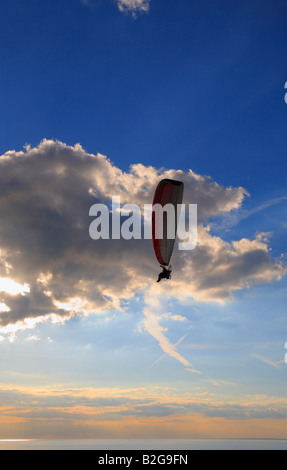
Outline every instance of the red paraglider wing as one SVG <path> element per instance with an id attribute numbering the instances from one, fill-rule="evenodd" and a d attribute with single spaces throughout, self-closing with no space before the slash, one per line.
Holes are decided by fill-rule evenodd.
<path id="1" fill-rule="evenodd" d="M 177 205 L 182 203 L 184 183 L 175 180 L 163 179 L 158 185 L 155 191 L 153 202 L 152 221 L 152 236 L 154 251 L 157 259 L 160 264 L 168 267 L 173 250 L 177 229 L 178 211 Z M 167 204 L 171 204 L 174 208 L 174 235 L 171 239 L 169 235 L 168 236 L 169 230 L 168 224 L 170 224 L 170 220 L 164 210 L 163 214 L 160 218 L 154 210 L 155 203 L 163 207 Z M 156 227 L 163 234 L 159 239 L 157 236 L 157 232 Z"/>

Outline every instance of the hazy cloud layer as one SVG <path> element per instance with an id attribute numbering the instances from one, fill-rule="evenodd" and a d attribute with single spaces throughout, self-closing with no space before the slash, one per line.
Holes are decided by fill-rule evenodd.
<path id="1" fill-rule="evenodd" d="M 5 326 L 33 319 L 65 319 L 72 315 L 102 312 L 112 308 L 121 309 L 122 303 L 142 292 L 146 301 L 144 326 L 158 341 L 164 352 L 172 355 L 190 369 L 191 364 L 179 356 L 174 346 L 170 344 L 160 325 L 161 316 L 164 312 L 156 303 L 161 298 L 189 299 L 223 302 L 231 298 L 235 291 L 257 284 L 280 279 L 287 272 L 282 260 L 272 260 L 268 244 L 269 235 L 260 233 L 252 239 L 245 238 L 229 243 L 212 234 L 207 224 L 209 217 L 227 215 L 239 209 L 248 193 L 242 188 L 224 187 L 206 177 L 187 171 L 158 169 L 140 164 L 133 165 L 128 172 L 124 172 L 103 155 L 88 154 L 80 145 L 70 146 L 60 142 L 44 140 L 38 147 L 19 152 L 9 151 L 0 157 L 0 285 L 5 285 L 0 294 L 0 327 Z M 153 253 L 151 240 L 92 240 L 89 235 L 89 226 L 92 221 L 88 211 L 93 203 L 102 202 L 109 204 L 113 195 L 120 195 L 122 203 L 150 204 L 158 181 L 165 177 L 180 179 L 185 183 L 184 202 L 198 204 L 198 244 L 194 251 L 176 251 L 173 258 L 174 274 L 172 282 L 159 284 L 155 282 L 158 272 L 158 266 Z M 11 280 L 17 283 L 19 289 L 6 288 Z"/>
<path id="2" fill-rule="evenodd" d="M 194 390 L 190 393 L 178 393 L 166 387 L 124 389 L 114 388 L 97 389 L 92 387 L 86 388 L 43 387 L 39 388 L 9 387 L 1 386 L 0 391 L 1 403 L 6 403 L 1 406 L 0 429 L 0 438 L 7 438 L 7 433 L 16 437 L 27 436 L 31 438 L 44 438 L 51 435 L 71 437 L 108 438 L 177 438 L 202 437 L 203 430 L 208 436 L 218 435 L 218 431 L 225 437 L 249 437 L 256 427 L 259 437 L 268 438 L 271 430 L 279 438 L 286 438 L 287 403 L 284 397 L 250 396 L 236 403 L 227 396 L 203 393 Z"/>

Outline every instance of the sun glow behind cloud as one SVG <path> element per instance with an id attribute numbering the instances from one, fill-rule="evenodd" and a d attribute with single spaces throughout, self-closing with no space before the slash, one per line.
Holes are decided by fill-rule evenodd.
<path id="1" fill-rule="evenodd" d="M 28 284 L 24 283 L 25 284 L 21 284 L 13 280 L 14 279 L 6 278 L 2 277 L 1 279 L 0 277 L 0 292 L 4 292 L 11 295 L 17 295 L 21 294 L 24 295 L 30 292 L 30 288 Z"/>
<path id="2" fill-rule="evenodd" d="M 1 279 L 0 277 L 0 293 L 5 293 L 14 296 L 21 294 L 21 295 L 25 295 L 30 292 L 30 288 L 28 284 L 24 283 L 23 285 L 13 280 L 14 279 L 6 278 L 2 277 Z M 0 302 L 0 313 L 9 312 L 11 309 L 4 302 Z"/>

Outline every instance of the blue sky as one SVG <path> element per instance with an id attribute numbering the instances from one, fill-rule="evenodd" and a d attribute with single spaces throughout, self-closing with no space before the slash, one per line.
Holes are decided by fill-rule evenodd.
<path id="1" fill-rule="evenodd" d="M 286 438 L 287 420 L 285 345 L 287 340 L 286 321 L 286 134 L 287 108 L 285 96 L 287 42 L 285 2 L 258 1 L 124 0 L 67 0 L 43 2 L 38 0 L 11 0 L 0 5 L 1 195 L 0 263 L 2 288 L 0 300 L 0 348 L 1 438 L 50 437 L 212 437 L 217 436 Z M 170 284 L 153 285 L 159 270 L 149 242 L 97 244 L 88 237 L 88 210 L 95 198 L 104 202 L 119 193 L 125 202 L 150 203 L 156 183 L 171 170 L 174 177 L 184 178 L 186 202 L 199 204 L 199 247 L 185 257 L 179 251 L 174 252 L 174 276 Z M 29 285 L 29 292 L 8 292 L 6 277 L 22 286 Z"/>
<path id="2" fill-rule="evenodd" d="M 284 184 L 282 165 L 286 112 L 284 100 L 285 66 L 285 10 L 283 2 L 241 2 L 237 5 L 223 0 L 217 7 L 210 2 L 171 1 L 163 6 L 161 2 L 151 2 L 149 14 L 142 14 L 135 20 L 128 15 L 119 14 L 115 1 L 90 2 L 87 6 L 79 0 L 43 3 L 35 0 L 23 3 L 19 1 L 5 2 L 1 7 L 1 103 L 6 112 L 2 128 L 1 150 L 20 148 L 27 142 L 36 145 L 44 138 L 57 138 L 69 144 L 80 142 L 88 152 L 100 151 L 125 167 L 136 162 L 154 164 L 155 157 L 159 166 L 174 158 L 183 170 L 191 167 L 196 171 L 209 175 L 224 184 L 264 186 L 262 171 Z M 276 169 L 271 163 L 276 148 Z"/>

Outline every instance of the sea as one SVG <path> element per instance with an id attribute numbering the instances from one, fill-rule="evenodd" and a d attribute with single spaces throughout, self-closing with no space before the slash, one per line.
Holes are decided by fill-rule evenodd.
<path id="1" fill-rule="evenodd" d="M 115 455 L 115 451 L 119 451 L 123 456 L 122 451 L 158 451 L 163 451 L 167 455 L 168 451 L 176 451 L 180 452 L 184 451 L 203 450 L 287 450 L 287 440 L 282 439 L 0 439 L 0 451 L 3 450 L 93 450 L 101 454 L 112 451 L 111 455 Z"/>

